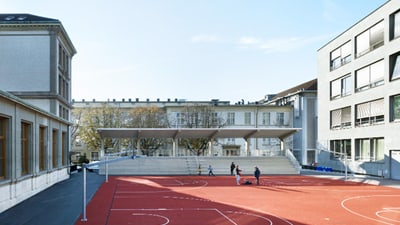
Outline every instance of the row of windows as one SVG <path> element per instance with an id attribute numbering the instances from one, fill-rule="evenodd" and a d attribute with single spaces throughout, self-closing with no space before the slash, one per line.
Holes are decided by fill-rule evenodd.
<path id="1" fill-rule="evenodd" d="M 51 155 L 47 148 L 48 136 L 48 127 L 44 126 L 40 126 L 38 131 L 39 135 L 38 139 L 39 147 L 37 151 L 39 156 L 37 161 L 35 163 L 35 150 L 33 138 L 33 123 L 22 121 L 20 125 L 21 130 L 20 137 L 20 161 L 16 163 L 21 172 L 20 176 L 30 175 L 36 172 L 42 172 L 54 168 L 67 165 L 68 150 L 67 143 L 67 132 L 61 132 L 61 138 L 59 138 L 59 130 L 55 129 L 52 130 L 52 136 Z M 0 117 L 0 180 L 8 179 L 10 175 L 11 162 L 15 162 L 11 158 L 12 145 L 11 144 L 11 136 L 12 132 L 10 126 L 10 118 L 4 117 Z M 38 165 L 38 171 L 34 170 L 34 165 Z M 58 142 L 61 141 L 61 150 L 59 147 Z"/>
<path id="2" fill-rule="evenodd" d="M 384 160 L 384 138 L 379 137 L 377 138 L 369 138 L 355 139 L 354 160 L 359 161 L 373 162 L 380 161 Z M 343 139 L 341 140 L 331 140 L 330 145 L 331 159 L 341 159 L 348 158 L 352 159 L 352 145 L 350 139 Z"/>
<path id="3" fill-rule="evenodd" d="M 355 58 L 361 57 L 361 56 L 378 48 L 384 45 L 384 20 L 381 21 L 359 34 L 355 36 L 355 48 L 354 50 L 355 54 Z M 336 69 L 348 63 L 352 60 L 352 49 L 351 40 L 344 44 L 334 50 L 330 54 L 330 66 L 331 70 Z M 400 11 L 398 11 L 389 16 L 389 39 L 392 40 L 400 36 Z"/>
<path id="4" fill-rule="evenodd" d="M 68 101 L 70 100 L 70 70 L 69 72 L 70 64 L 70 57 L 65 50 L 62 45 L 59 45 L 58 50 L 58 66 L 59 70 L 58 83 L 58 94 L 62 97 Z"/>
<path id="5" fill-rule="evenodd" d="M 286 123 L 285 125 L 285 117 L 284 112 L 276 112 L 275 115 L 275 120 L 274 122 L 272 118 L 271 112 L 263 112 L 262 114 L 261 125 L 272 126 L 272 125 L 276 126 L 280 126 L 289 125 Z M 237 113 L 233 112 L 228 112 L 227 114 L 226 125 L 230 126 L 234 125 L 238 125 L 235 118 Z M 176 113 L 176 117 L 177 125 L 181 126 L 187 124 L 184 122 L 188 119 L 186 114 L 184 113 Z M 244 112 L 244 125 L 253 125 L 252 122 L 252 113 L 250 112 Z M 218 113 L 214 113 L 212 122 L 213 120 L 216 124 L 217 123 L 218 117 Z"/>
<path id="6" fill-rule="evenodd" d="M 362 91 L 379 86 L 384 84 L 384 60 L 380 60 L 371 64 L 359 69 L 355 71 L 355 82 L 354 89 L 356 93 Z M 346 74 L 346 75 L 335 80 L 331 81 L 330 86 L 331 93 L 330 94 L 330 99 L 336 99 L 351 95 L 353 87 L 353 80 L 351 74 Z M 390 80 L 392 81 L 400 78 L 400 52 L 390 56 L 389 67 L 391 68 L 390 73 Z"/>
<path id="7" fill-rule="evenodd" d="M 363 126 L 383 123 L 384 121 L 385 108 L 384 103 L 384 98 L 379 99 L 355 105 L 355 126 Z M 348 106 L 343 108 L 337 109 L 330 112 L 331 129 L 338 129 L 347 128 L 352 126 L 352 119 L 351 108 L 352 107 Z M 395 95 L 390 97 L 390 121 L 400 121 L 400 95 Z"/>

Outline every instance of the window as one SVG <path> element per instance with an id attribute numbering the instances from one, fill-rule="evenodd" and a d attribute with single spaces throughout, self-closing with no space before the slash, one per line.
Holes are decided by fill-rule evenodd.
<path id="1" fill-rule="evenodd" d="M 185 121 L 185 114 L 183 113 L 177 112 L 176 115 L 176 127 L 182 127 L 184 125 Z"/>
<path id="2" fill-rule="evenodd" d="M 0 180 L 6 179 L 8 174 L 7 173 L 8 162 L 7 159 L 7 151 L 8 133 L 8 127 L 9 119 L 4 117 L 0 117 Z"/>
<path id="3" fill-rule="evenodd" d="M 99 152 L 91 152 L 91 160 L 94 161 L 98 161 L 99 159 Z"/>
<path id="4" fill-rule="evenodd" d="M 345 75 L 347 76 L 338 79 L 331 82 L 331 99 L 335 99 L 343 97 L 351 94 L 352 81 L 350 75 Z"/>
<path id="5" fill-rule="evenodd" d="M 384 121 L 384 99 L 379 99 L 377 100 L 360 104 L 356 105 L 356 111 L 357 109 L 356 116 L 356 126 L 362 126 L 381 123 Z"/>
<path id="6" fill-rule="evenodd" d="M 244 121 L 245 125 L 251 125 L 251 112 L 245 112 L 244 115 L 245 119 L 244 117 Z"/>
<path id="7" fill-rule="evenodd" d="M 69 120 L 69 110 L 65 107 L 60 104 L 59 107 L 59 117 L 63 118 L 67 120 Z"/>
<path id="8" fill-rule="evenodd" d="M 42 171 L 46 170 L 47 168 L 46 164 L 47 154 L 46 148 L 47 136 L 47 128 L 43 126 L 40 126 L 39 131 L 39 170 Z"/>
<path id="9" fill-rule="evenodd" d="M 400 95 L 390 96 L 390 111 L 391 121 L 400 121 Z"/>
<path id="10" fill-rule="evenodd" d="M 52 132 L 52 168 L 57 168 L 58 164 L 58 132 L 55 128 Z"/>
<path id="11" fill-rule="evenodd" d="M 398 11 L 396 12 L 390 16 L 390 40 L 392 40 L 399 37 L 400 35 L 400 11 Z"/>
<path id="12" fill-rule="evenodd" d="M 384 62 L 385 61 L 381 60 L 379 61 L 356 71 L 356 92 L 358 92 L 364 90 L 381 85 L 384 83 Z"/>
<path id="13" fill-rule="evenodd" d="M 383 21 L 381 21 L 369 29 L 365 31 L 357 36 L 356 37 L 356 53 L 357 57 L 359 57 L 383 45 L 384 43 L 384 25 Z"/>
<path id="14" fill-rule="evenodd" d="M 363 139 L 356 139 L 355 142 L 356 147 L 355 150 L 355 159 L 359 161 L 383 161 L 384 159 L 384 138 L 367 138 Z"/>
<path id="15" fill-rule="evenodd" d="M 351 42 L 349 41 L 340 47 L 336 49 L 330 53 L 330 62 L 331 70 L 333 70 L 351 61 Z"/>
<path id="16" fill-rule="evenodd" d="M 62 166 L 67 165 L 68 148 L 67 145 L 67 137 L 66 132 L 62 132 L 62 140 L 61 138 L 62 143 L 61 147 L 63 148 L 61 150 L 62 154 Z"/>
<path id="17" fill-rule="evenodd" d="M 399 52 L 395 54 L 390 56 L 389 61 L 390 65 L 390 80 L 394 80 L 400 78 L 400 52 Z"/>
<path id="18" fill-rule="evenodd" d="M 283 125 L 284 125 L 284 114 L 283 112 L 280 112 L 276 113 L 276 125 L 280 126 Z"/>
<path id="19" fill-rule="evenodd" d="M 270 114 L 270 112 L 264 112 L 262 115 L 262 125 L 271 125 Z"/>
<path id="20" fill-rule="evenodd" d="M 70 70 L 69 72 L 70 64 L 70 57 L 62 45 L 58 45 L 58 66 L 59 70 L 58 83 L 58 94 L 62 97 L 67 100 L 69 100 L 70 96 L 69 95 L 70 89 L 69 91 L 70 75 Z"/>
<path id="21" fill-rule="evenodd" d="M 351 107 L 347 107 L 343 108 L 331 111 L 331 129 L 339 129 L 352 126 L 351 125 Z"/>
<path id="22" fill-rule="evenodd" d="M 344 159 L 344 157 L 351 157 L 351 141 L 350 139 L 347 139 L 343 140 L 332 140 L 330 143 L 330 151 L 331 159 Z"/>
<path id="23" fill-rule="evenodd" d="M 234 125 L 235 123 L 235 113 L 233 112 L 229 112 L 227 115 L 227 125 Z"/>
<path id="24" fill-rule="evenodd" d="M 30 173 L 31 171 L 31 162 L 30 160 L 32 156 L 31 155 L 31 124 L 22 121 L 21 126 L 21 175 L 26 175 Z"/>

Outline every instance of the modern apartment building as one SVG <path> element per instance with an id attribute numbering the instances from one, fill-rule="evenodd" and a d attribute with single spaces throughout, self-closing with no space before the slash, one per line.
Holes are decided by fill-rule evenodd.
<path id="1" fill-rule="evenodd" d="M 399 137 L 400 129 L 400 0 L 390 0 L 370 14 L 335 38 L 318 50 L 318 147 L 319 151 L 318 164 L 344 171 L 346 168 L 355 173 L 368 174 L 400 179 L 400 141 Z"/>
<path id="2" fill-rule="evenodd" d="M 0 152 L 0 212 L 9 208 L 47 188 L 61 181 L 69 178 L 70 124 L 69 120 L 71 91 L 71 59 L 76 52 L 60 21 L 28 14 L 0 14 Z"/>
<path id="3" fill-rule="evenodd" d="M 109 107 L 117 109 L 122 112 L 123 117 L 128 117 L 129 111 L 136 107 L 156 107 L 160 108 L 166 113 L 168 122 L 170 128 L 188 128 L 188 119 L 191 115 L 188 116 L 188 107 L 208 107 L 211 113 L 213 127 L 234 128 L 275 128 L 279 127 L 286 128 L 292 128 L 293 123 L 292 118 L 292 106 L 280 106 L 266 105 L 255 103 L 246 103 L 242 102 L 231 105 L 229 101 L 210 100 L 212 101 L 189 101 L 177 99 L 173 100 L 161 101 L 158 98 L 156 101 L 133 99 L 124 99 L 120 101 L 113 100 L 109 101 L 98 101 L 94 100 L 90 101 L 73 101 L 73 109 Z M 225 138 L 220 140 L 216 140 L 213 146 L 212 156 L 247 156 L 244 138 Z M 281 141 L 276 138 L 257 138 L 249 141 L 250 145 L 249 147 L 251 156 L 264 156 L 272 154 L 281 150 Z M 72 160 L 77 160 L 81 155 L 86 153 L 86 156 L 91 160 L 97 160 L 100 154 L 98 150 L 88 150 L 83 143 L 77 141 L 73 143 L 72 149 L 75 154 Z M 153 156 L 172 156 L 172 141 L 163 148 L 153 153 Z M 184 156 L 193 155 L 193 153 L 181 146 L 177 155 Z M 285 149 L 293 149 L 293 141 L 292 137 L 285 139 Z M 202 112 L 196 112 L 192 115 L 201 117 Z M 210 152 L 206 151 L 207 157 Z"/>

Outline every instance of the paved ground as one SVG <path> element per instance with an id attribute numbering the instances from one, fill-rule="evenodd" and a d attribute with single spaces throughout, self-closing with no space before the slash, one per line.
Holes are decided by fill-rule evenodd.
<path id="1" fill-rule="evenodd" d="M 8 210 L 0 214 L 0 224 L 3 225 L 73 225 L 81 214 L 83 209 L 83 172 L 71 174 L 70 179 L 61 182 L 30 198 Z M 87 200 L 89 201 L 106 178 L 95 173 L 87 172 Z"/>
<path id="2" fill-rule="evenodd" d="M 81 171 L 80 173 L 72 174 L 70 179 L 57 184 L 10 209 L 0 214 L 1 225 L 74 225 L 79 216 L 82 212 L 83 173 Z M 400 180 L 392 180 L 376 177 L 355 176 L 351 175 L 347 177 L 349 181 L 360 182 L 377 185 L 388 186 L 396 188 L 400 188 Z M 101 184 L 106 178 L 97 174 L 88 172 L 87 175 L 87 200 L 89 201 L 93 196 Z M 346 178 L 343 174 L 327 173 L 319 172 L 308 170 L 304 170 L 301 175 L 305 175 L 323 177 L 334 179 L 346 179 Z"/>

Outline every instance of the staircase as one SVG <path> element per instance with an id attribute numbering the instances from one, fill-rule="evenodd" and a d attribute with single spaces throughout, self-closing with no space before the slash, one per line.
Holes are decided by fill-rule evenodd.
<path id="1" fill-rule="evenodd" d="M 274 156 L 270 157 L 146 157 L 122 160 L 108 163 L 108 174 L 111 175 L 198 175 L 199 164 L 201 167 L 201 175 L 208 175 L 208 170 L 207 169 L 210 164 L 213 168 L 214 175 L 230 175 L 230 166 L 232 162 L 239 166 L 242 171 L 243 175 L 252 175 L 254 171 L 254 166 L 258 166 L 263 175 L 272 175 L 277 174 L 281 175 L 288 174 L 299 174 L 300 172 L 298 167 L 294 166 L 289 158 L 285 156 Z M 99 172 L 101 174 L 105 174 L 105 165 L 101 164 Z"/>

